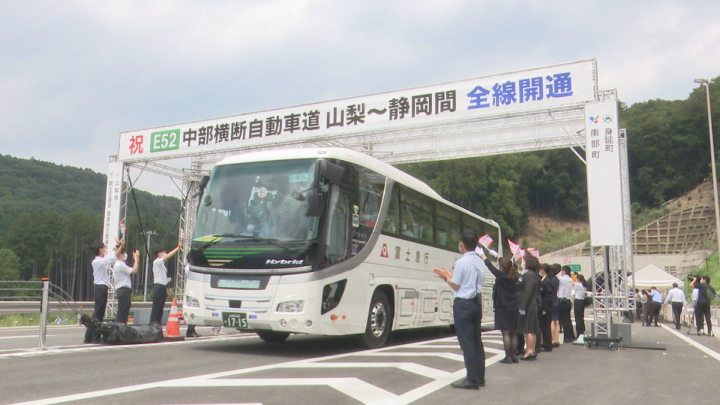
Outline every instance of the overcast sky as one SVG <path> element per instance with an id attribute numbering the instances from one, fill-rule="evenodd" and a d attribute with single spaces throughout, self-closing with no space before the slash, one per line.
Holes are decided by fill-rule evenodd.
<path id="1" fill-rule="evenodd" d="M 619 98 L 628 104 L 654 99 L 684 99 L 694 89 L 693 79 L 720 76 L 720 0 L 557 1 L 470 0 L 354 1 L 332 0 L 179 1 L 0 1 L 0 154 L 37 159 L 106 173 L 109 155 L 117 154 L 119 132 L 342 98 L 587 59 L 597 59 L 600 89 L 617 89 Z M 137 186 L 157 194 L 176 194 L 170 181 L 148 180 Z"/>

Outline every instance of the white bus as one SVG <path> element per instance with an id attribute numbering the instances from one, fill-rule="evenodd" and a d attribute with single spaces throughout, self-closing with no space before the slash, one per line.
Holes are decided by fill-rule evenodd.
<path id="1" fill-rule="evenodd" d="M 464 229 L 471 229 L 500 241 L 500 228 L 496 222 L 479 216 L 445 200 L 426 184 L 394 167 L 354 150 L 328 148 L 259 152 L 227 158 L 215 165 L 201 195 L 190 253 L 183 312 L 188 324 L 224 326 L 254 331 L 266 342 L 282 342 L 292 333 L 328 335 L 360 335 L 368 347 L 382 347 L 392 330 L 452 325 L 452 292 L 445 282 L 433 275 L 432 268 L 450 268 L 461 255 L 458 251 L 459 236 Z M 492 275 L 488 274 L 483 308 L 486 317 L 492 310 L 491 291 Z"/>

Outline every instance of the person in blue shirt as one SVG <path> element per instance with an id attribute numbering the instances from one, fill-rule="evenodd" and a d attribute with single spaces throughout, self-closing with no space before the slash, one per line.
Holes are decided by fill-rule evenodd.
<path id="1" fill-rule="evenodd" d="M 436 277 L 442 278 L 454 291 L 453 317 L 458 341 L 463 352 L 464 361 L 467 372 L 466 378 L 451 384 L 452 388 L 477 389 L 485 386 L 485 355 L 480 333 L 480 321 L 482 312 L 480 296 L 480 292 L 485 280 L 486 268 L 485 264 L 475 251 L 477 245 L 478 237 L 475 231 L 467 230 L 462 233 L 458 248 L 463 256 L 455 262 L 454 272 L 443 268 L 434 270 Z"/>
<path id="2" fill-rule="evenodd" d="M 649 327 L 651 323 L 654 319 L 654 325 L 658 328 L 658 319 L 659 315 L 662 305 L 663 300 L 662 293 L 654 287 L 651 287 L 651 291 L 650 295 L 652 300 L 650 317 L 647 323 Z"/>

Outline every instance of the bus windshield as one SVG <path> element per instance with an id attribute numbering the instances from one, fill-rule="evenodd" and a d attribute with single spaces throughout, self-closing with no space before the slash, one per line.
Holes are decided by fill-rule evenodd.
<path id="1" fill-rule="evenodd" d="M 317 239 L 319 217 L 306 217 L 307 209 L 307 202 L 304 197 L 307 190 L 313 187 L 316 160 L 312 159 L 246 163 L 217 166 L 214 170 L 199 207 L 194 235 L 195 240 L 210 236 L 220 236 L 281 241 L 307 241 Z"/>

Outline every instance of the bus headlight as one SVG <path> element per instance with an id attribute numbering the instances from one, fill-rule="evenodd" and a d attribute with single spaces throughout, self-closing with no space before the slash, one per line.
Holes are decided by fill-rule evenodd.
<path id="1" fill-rule="evenodd" d="M 195 307 L 199 308 L 200 307 L 198 299 L 195 298 L 191 296 L 187 296 L 186 294 L 185 299 L 185 306 L 190 307 Z"/>
<path id="2" fill-rule="evenodd" d="M 285 313 L 290 312 L 302 312 L 304 307 L 304 301 L 299 300 L 297 301 L 291 301 L 281 302 L 277 307 L 276 312 L 281 312 Z"/>

